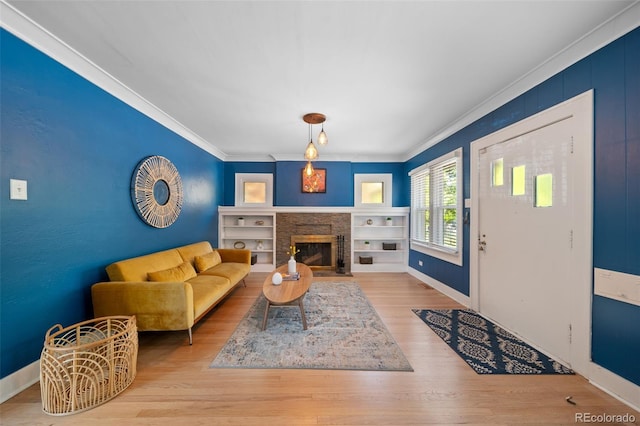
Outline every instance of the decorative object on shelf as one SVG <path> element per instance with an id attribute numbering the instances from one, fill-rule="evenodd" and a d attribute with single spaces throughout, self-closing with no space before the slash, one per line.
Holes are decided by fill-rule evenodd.
<path id="1" fill-rule="evenodd" d="M 386 220 L 386 225 L 388 226 L 392 226 L 393 224 L 392 218 L 391 217 L 387 217 Z"/>
<path id="2" fill-rule="evenodd" d="M 237 220 L 238 227 L 239 226 L 244 226 L 245 222 L 243 217 L 239 217 Z"/>
<path id="3" fill-rule="evenodd" d="M 373 264 L 373 260 L 372 256 L 359 256 L 359 263 L 362 264 Z"/>
<path id="4" fill-rule="evenodd" d="M 260 226 L 264 225 L 264 220 L 256 220 L 255 223 L 255 225 Z"/>
<path id="5" fill-rule="evenodd" d="M 251 265 L 255 265 L 257 262 L 257 254 L 253 254 L 252 252 L 251 258 L 251 262 L 250 260 Z"/>
<path id="6" fill-rule="evenodd" d="M 383 250 L 396 250 L 396 243 L 386 243 L 382 242 Z"/>
<path id="7" fill-rule="evenodd" d="M 244 249 L 246 246 L 244 242 L 242 241 L 235 241 L 233 247 L 236 249 Z"/>
<path id="8" fill-rule="evenodd" d="M 368 241 L 364 241 L 364 245 L 365 249 L 369 249 L 370 247 L 370 242 Z"/>
<path id="9" fill-rule="evenodd" d="M 135 210 L 142 220 L 149 225 L 158 228 L 166 228 L 175 222 L 181 211 L 183 200 L 183 187 L 179 172 L 176 168 L 167 158 L 160 156 L 150 156 L 145 158 L 135 167 L 131 182 L 131 196 Z"/>
<path id="10" fill-rule="evenodd" d="M 288 261 L 288 275 L 292 275 L 296 273 L 296 262 L 295 255 L 301 251 L 294 245 L 291 245 L 287 254 L 290 255 L 290 259 Z"/>
<path id="11" fill-rule="evenodd" d="M 274 273 L 272 277 L 272 281 L 273 285 L 280 285 L 283 281 L 283 277 L 281 273 L 277 272 L 275 273 Z"/>
<path id="12" fill-rule="evenodd" d="M 263 242 L 262 240 L 256 240 L 257 245 L 256 246 L 256 250 L 262 250 L 264 249 Z"/>
<path id="13" fill-rule="evenodd" d="M 370 218 L 368 219 L 367 219 L 366 223 L 367 225 L 371 225 L 373 224 L 373 220 Z"/>
<path id="14" fill-rule="evenodd" d="M 326 169 L 315 169 L 311 175 L 307 175 L 306 168 L 302 170 L 302 193 L 326 193 Z"/>

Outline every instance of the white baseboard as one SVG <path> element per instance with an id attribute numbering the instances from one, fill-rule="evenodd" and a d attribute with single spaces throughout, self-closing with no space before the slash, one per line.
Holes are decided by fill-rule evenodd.
<path id="1" fill-rule="evenodd" d="M 0 404 L 4 402 L 26 389 L 39 381 L 40 369 L 39 361 L 34 361 L 34 362 L 11 374 L 0 380 Z"/>
<path id="2" fill-rule="evenodd" d="M 640 412 L 640 386 L 637 385 L 625 379 L 595 363 L 591 362 L 589 366 L 589 375 L 588 379 L 593 385 L 634 409 Z"/>
<path id="3" fill-rule="evenodd" d="M 408 273 L 413 276 L 419 279 L 440 292 L 453 299 L 466 307 L 469 307 L 471 302 L 470 297 L 465 295 L 441 282 L 411 267 L 408 268 Z"/>

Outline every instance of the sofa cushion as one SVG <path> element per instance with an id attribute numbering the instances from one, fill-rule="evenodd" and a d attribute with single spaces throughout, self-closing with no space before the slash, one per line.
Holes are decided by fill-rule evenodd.
<path id="1" fill-rule="evenodd" d="M 228 262 L 223 262 L 218 265 L 204 271 L 200 274 L 207 275 L 221 276 L 229 279 L 232 283 L 236 283 L 243 279 L 251 270 L 251 264 Z"/>
<path id="2" fill-rule="evenodd" d="M 108 266 L 106 270 L 111 281 L 148 281 L 148 272 L 162 270 L 180 265 L 184 261 L 176 249 L 171 249 L 116 262 Z"/>
<path id="3" fill-rule="evenodd" d="M 217 265 L 221 263 L 221 257 L 217 251 L 215 251 L 199 256 L 195 256 L 194 261 L 197 272 L 200 273 Z"/>
<path id="4" fill-rule="evenodd" d="M 217 303 L 233 287 L 230 281 L 224 277 L 208 275 L 210 276 L 200 275 L 188 280 L 193 290 L 193 299 L 194 317 L 197 318 L 210 309 L 212 305 Z"/>
<path id="5" fill-rule="evenodd" d="M 207 241 L 202 241 L 200 242 L 191 244 L 183 246 L 177 247 L 176 250 L 180 255 L 184 261 L 190 262 L 191 264 L 195 266 L 194 260 L 196 256 L 201 256 L 212 252 L 213 250 L 211 244 Z"/>
<path id="6" fill-rule="evenodd" d="M 178 266 L 159 271 L 149 272 L 148 277 L 149 281 L 178 282 L 182 282 L 190 279 L 197 276 L 196 272 L 190 262 L 184 262 Z"/>

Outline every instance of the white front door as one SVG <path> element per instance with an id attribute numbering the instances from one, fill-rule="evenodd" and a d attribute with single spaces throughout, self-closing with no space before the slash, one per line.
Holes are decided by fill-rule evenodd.
<path id="1" fill-rule="evenodd" d="M 474 212 L 477 222 L 472 231 L 472 250 L 476 250 L 471 273 L 477 276 L 476 286 L 472 292 L 472 303 L 479 312 L 558 360 L 574 368 L 575 361 L 579 358 L 581 366 L 590 355 L 583 352 L 588 345 L 589 323 L 589 297 L 591 286 L 590 213 L 589 192 L 592 185 L 585 177 L 591 174 L 589 157 L 584 150 L 591 150 L 590 132 L 583 129 L 585 117 L 558 107 L 552 112 L 500 133 L 496 138 L 486 137 L 472 144 L 472 160 L 476 162 L 475 184 L 472 190 Z M 574 354 L 573 343 L 576 325 L 579 329 L 579 354 Z"/>
<path id="2" fill-rule="evenodd" d="M 504 142 L 493 145 L 480 152 L 479 176 L 480 182 L 479 224 L 481 252 L 479 256 L 480 291 L 479 300 L 481 312 L 521 336 L 526 336 L 529 342 L 554 354 L 566 363 L 570 360 L 571 292 L 572 281 L 569 268 L 571 252 L 571 209 L 573 204 L 571 186 L 571 127 L 570 118 Z"/>

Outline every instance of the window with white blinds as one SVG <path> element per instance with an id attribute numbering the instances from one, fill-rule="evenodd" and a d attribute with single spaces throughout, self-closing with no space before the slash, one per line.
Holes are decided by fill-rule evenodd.
<path id="1" fill-rule="evenodd" d="M 462 257 L 462 216 L 463 210 L 462 199 L 462 147 L 409 172 L 411 184 L 411 215 L 412 219 L 411 234 L 411 248 L 425 253 L 461 265 Z"/>

